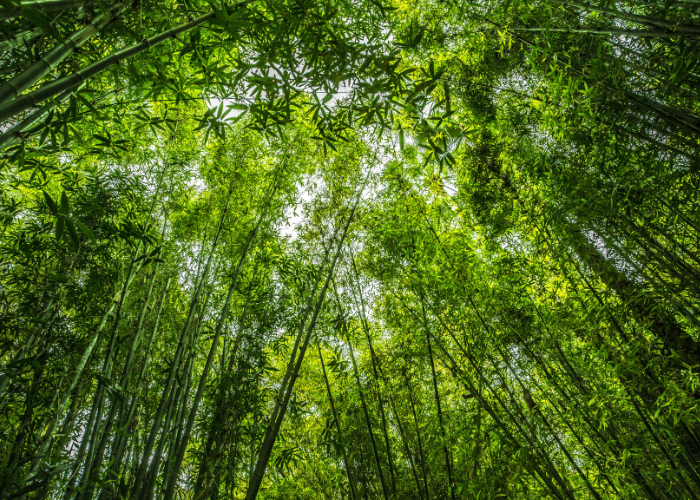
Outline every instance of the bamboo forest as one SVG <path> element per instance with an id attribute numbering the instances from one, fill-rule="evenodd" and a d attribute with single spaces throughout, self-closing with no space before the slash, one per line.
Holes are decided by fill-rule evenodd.
<path id="1" fill-rule="evenodd" d="M 0 500 L 368 500 L 623 499 L 678 500 L 700 498 L 700 0 L 238 0 L 0 0 Z"/>

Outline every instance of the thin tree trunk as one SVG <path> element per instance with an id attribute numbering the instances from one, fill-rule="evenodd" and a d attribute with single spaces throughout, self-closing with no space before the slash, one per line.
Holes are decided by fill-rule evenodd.
<path id="1" fill-rule="evenodd" d="M 158 267 L 159 263 L 156 263 L 138 318 L 135 334 L 133 338 L 131 347 L 124 365 L 119 383 L 122 393 L 125 397 L 129 388 L 131 377 L 131 372 L 134 358 L 143 334 L 143 325 L 158 272 Z M 126 399 L 120 402 L 116 400 L 112 401 L 106 424 L 106 428 L 96 455 L 95 464 L 95 472 L 92 479 L 97 480 L 99 473 L 99 464 L 102 463 L 104 453 L 109 441 L 111 428 L 115 420 L 123 416 L 127 404 Z M 106 471 L 107 476 L 112 472 L 115 476 L 121 465 L 120 460 L 112 460 L 109 467 Z M 113 457 L 119 447 L 122 436 L 114 436 L 112 452 Z M 110 486 L 109 482 L 102 490 L 101 497 L 109 494 Z M 157 254 L 160 258 L 160 249 Z"/>
<path id="2" fill-rule="evenodd" d="M 655 17 L 633 14 L 619 10 L 615 10 L 583 3 L 573 0 L 547 0 L 555 4 L 564 5 L 571 5 L 580 8 L 589 12 L 594 12 L 609 15 L 626 21 L 664 28 L 673 32 L 683 33 L 687 35 L 696 35 L 700 34 L 700 26 L 688 23 L 675 22 Z"/>
<path id="3" fill-rule="evenodd" d="M 108 318 L 123 296 L 128 294 L 130 281 L 126 281 L 122 289 L 119 294 L 118 300 L 113 301 L 108 308 L 87 347 L 72 374 L 67 388 L 64 391 L 61 397 L 52 422 L 43 434 L 43 443 L 39 449 L 38 456 L 44 456 L 50 445 L 53 438 L 53 434 L 61 418 L 67 407 L 71 394 L 80 380 L 84 369 L 96 345 L 102 330 L 106 324 Z M 42 462 L 38 462 L 29 472 L 24 482 L 28 481 L 36 474 L 38 466 Z M 86 429 L 83 438 L 84 440 L 88 438 L 90 434 L 90 430 Z M 96 420 L 99 423 L 99 414 Z"/>
<path id="4" fill-rule="evenodd" d="M 166 281 L 163 292 L 160 299 L 153 328 L 149 340 L 146 344 L 148 347 L 144 357 L 143 363 L 137 379 L 136 387 L 134 389 L 134 395 L 130 402 L 127 410 L 122 410 L 123 414 L 120 424 L 122 429 L 131 427 L 139 404 L 139 393 L 142 388 L 145 379 L 145 375 L 150 359 L 155 335 L 158 330 L 160 318 L 172 278 L 169 277 Z M 116 475 L 121 464 L 123 455 L 130 440 L 123 436 L 117 436 L 115 440 L 114 450 L 112 458 L 112 466 L 109 467 Z"/>
<path id="5" fill-rule="evenodd" d="M 487 378 L 483 374 L 473 358 L 461 345 L 451 331 L 438 315 L 436 317 L 441 325 L 449 332 L 451 337 L 475 370 L 479 378 L 487 387 L 500 406 L 507 414 L 510 420 L 532 448 L 536 450 L 544 462 L 546 467 L 559 485 L 561 491 L 557 488 L 537 464 L 533 464 L 536 473 L 548 487 L 552 494 L 561 499 L 565 497 L 571 498 L 571 494 L 568 489 L 565 482 L 560 475 L 545 452 L 537 447 L 528 432 L 524 430 L 521 423 L 524 419 L 514 416 Z M 479 399 L 492 417 L 513 441 L 517 446 L 517 441 L 484 398 L 479 393 Z M 438 338 L 433 335 L 435 341 L 448 358 L 452 366 L 458 371 L 454 373 L 461 373 L 458 366 L 449 353 L 442 345 Z M 393 294 L 408 312 L 413 316 L 418 324 L 424 323 L 417 314 L 397 295 Z M 464 380 L 468 383 L 470 391 L 475 394 L 476 389 L 465 375 Z"/>
<path id="6" fill-rule="evenodd" d="M 330 247 L 325 254 L 310 295 L 309 302 L 303 314 L 301 323 L 285 374 L 283 381 L 280 387 L 274 408 L 263 440 L 255 467 L 251 474 L 246 500 L 255 500 L 263 478 L 265 470 L 283 419 L 296 377 L 300 363 L 295 363 L 299 351 L 298 359 L 302 360 L 305 349 L 304 328 L 312 307 L 312 301 L 315 296 L 322 277 L 321 272 L 327 261 Z M 310 329 L 315 326 L 312 321 Z M 320 309 L 320 304 L 316 309 Z M 316 302 L 320 303 L 320 299 Z"/>
<path id="7" fill-rule="evenodd" d="M 372 344 L 370 333 L 365 311 L 363 295 L 360 286 L 358 273 L 352 251 L 350 251 L 351 263 L 354 272 L 355 280 L 358 290 L 360 308 L 359 309 L 361 321 L 368 343 L 375 382 L 377 391 L 380 414 L 382 421 L 382 429 L 386 447 L 390 473 L 393 494 L 396 495 L 396 484 L 392 451 L 387 429 L 387 423 L 381 391 L 381 383 L 377 368 L 378 360 Z M 354 287 L 350 286 L 356 303 L 357 299 L 354 295 Z"/>
<path id="8" fill-rule="evenodd" d="M 371 422 L 359 374 L 355 358 L 351 340 L 348 335 L 347 341 L 356 381 L 367 428 L 371 443 L 375 462 L 381 483 L 383 495 L 385 500 L 390 499 L 389 489 L 386 483 L 383 472 L 380 458 L 373 431 Z"/>
<path id="9" fill-rule="evenodd" d="M 559 489 L 541 469 L 536 462 L 531 465 L 537 475 L 555 497 L 562 500 L 566 497 L 571 499 L 571 495 L 563 480 L 544 453 L 539 453 L 540 457 L 545 461 L 545 466 L 553 476 L 559 485 Z M 518 430 L 525 438 L 529 445 L 536 449 L 528 434 L 522 428 L 518 420 L 514 418 L 488 380 L 474 362 L 473 358 L 463 351 L 472 366 L 475 370 L 478 376 L 480 381 L 484 383 L 502 408 L 506 411 L 510 419 L 515 425 Z M 465 374 L 458 377 L 465 381 L 469 387 L 470 392 L 478 397 L 483 406 L 489 414 L 504 432 L 505 436 L 518 446 L 518 442 L 488 402 L 476 388 Z M 448 366 L 452 372 L 456 375 L 461 373 L 456 363 L 447 350 L 437 338 L 434 338 L 437 344 L 450 362 Z M 449 329 L 453 341 L 457 342 L 455 337 Z M 439 317 L 437 318 L 446 329 L 446 327 Z"/>
<path id="10" fill-rule="evenodd" d="M 56 287 L 55 291 L 46 298 L 42 306 L 37 323 L 31 327 L 30 332 L 22 346 L 9 364 L 21 361 L 32 347 L 38 336 L 40 325 L 50 320 L 56 313 L 54 306 L 59 297 L 63 284 L 59 283 Z M 4 373 L 0 377 L 0 396 L 4 394 L 10 382 L 10 376 Z M 105 325 L 111 310 L 103 316 L 100 328 Z M 75 262 L 75 257 L 71 259 L 68 270 L 72 269 Z M 7 370 L 7 364 L 3 369 Z"/>
<path id="11" fill-rule="evenodd" d="M 211 465 L 212 449 L 219 449 L 226 440 L 228 433 L 227 429 L 222 430 L 218 428 L 219 423 L 225 420 L 224 416 L 226 400 L 223 379 L 231 373 L 234 364 L 239 346 L 242 340 L 243 328 L 241 327 L 236 336 L 233 347 L 228 350 L 225 343 L 224 348 L 224 355 L 222 361 L 222 381 L 219 385 L 219 398 L 213 411 L 205 448 L 205 452 L 202 457 L 194 490 L 195 498 L 203 497 L 208 498 L 207 488 L 209 484 L 217 486 L 221 483 L 219 466 L 221 461 L 221 454 L 217 455 L 213 465 Z M 246 319 L 253 288 L 253 284 L 258 268 L 257 263 L 253 275 L 239 323 L 241 326 Z M 213 479 L 207 480 L 210 469 L 214 470 Z"/>
<path id="12" fill-rule="evenodd" d="M 414 400 L 410 383 L 406 372 L 404 371 L 404 375 L 413 417 L 415 425 L 421 463 L 421 468 L 425 490 L 425 499 L 429 498 L 429 490 L 427 478 L 425 454 L 424 454 L 420 429 L 419 422 L 417 418 L 417 414 L 415 408 Z"/>
<path id="13" fill-rule="evenodd" d="M 645 325 L 669 348 L 673 349 L 684 361 L 692 366 L 700 362 L 700 344 L 692 339 L 683 329 L 673 317 L 656 307 L 655 301 L 647 301 L 640 297 L 641 290 L 602 255 L 598 249 L 578 230 L 568 224 L 567 235 L 573 249 L 579 258 L 584 262 L 602 279 L 604 283 L 616 292 L 624 302 L 637 321 Z"/>
<path id="14" fill-rule="evenodd" d="M 416 483 L 417 490 L 420 498 L 427 498 L 426 494 L 423 492 L 413 458 L 408 443 L 401 420 L 400 415 L 396 410 L 395 404 L 392 396 L 389 393 L 389 400 L 390 406 L 398 427 L 400 436 L 403 444 L 405 452 L 411 468 L 412 474 Z"/>
<path id="15" fill-rule="evenodd" d="M 537 32 L 546 33 L 550 32 L 563 33 L 575 33 L 601 35 L 614 35 L 644 38 L 681 38 L 681 34 L 662 29 L 637 29 L 615 28 L 561 28 L 509 27 L 509 31 L 522 32 Z M 694 34 L 690 37 L 694 38 L 700 35 Z"/>
<path id="16" fill-rule="evenodd" d="M 180 362 L 194 317 L 201 293 L 209 272 L 216 248 L 220 238 L 233 191 L 234 186 L 232 182 L 228 195 L 227 201 L 223 210 L 218 229 L 201 275 L 192 298 L 187 318 L 181 332 L 179 342 L 170 366 L 169 374 L 164 385 L 158 409 L 155 417 L 154 424 L 144 448 L 143 456 L 131 495 L 134 498 L 138 499 L 142 488 L 147 470 L 147 461 L 152 452 L 158 430 L 165 411 L 175 375 L 176 368 L 180 365 Z"/>
<path id="17" fill-rule="evenodd" d="M 103 366 L 102 373 L 103 378 L 99 381 L 97 393 L 93 403 L 98 405 L 98 416 L 90 445 L 88 449 L 88 460 L 86 461 L 79 487 L 78 500 L 91 499 L 93 495 L 96 481 L 99 477 L 103 454 L 108 443 L 114 419 L 119 407 L 115 398 L 112 402 L 106 420 L 102 423 L 101 418 L 105 401 L 105 395 L 107 388 L 104 382 L 111 380 L 117 340 L 122 318 L 122 312 L 126 298 L 126 293 L 123 293 L 120 298 L 116 313 L 110 341 Z M 151 205 L 146 225 L 136 246 L 133 251 L 131 260 L 127 274 L 127 282 L 132 281 L 143 265 L 145 255 L 137 257 L 143 243 L 145 235 L 150 225 L 154 210 L 160 194 L 165 169 L 164 167 Z M 155 279 L 154 273 L 140 317 L 139 328 L 136 335 L 139 336 L 142 329 L 146 308 Z M 134 353 L 130 353 L 127 363 L 131 363 Z M 174 130 L 172 140 L 176 135 Z M 125 382 L 123 376 L 120 382 Z M 101 436 L 98 430 L 102 429 Z M 162 230 L 165 231 L 165 224 Z M 157 264 L 155 270 L 157 274 Z"/>

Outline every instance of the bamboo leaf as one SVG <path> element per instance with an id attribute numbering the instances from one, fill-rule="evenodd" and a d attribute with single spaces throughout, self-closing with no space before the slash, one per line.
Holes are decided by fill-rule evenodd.
<path id="1" fill-rule="evenodd" d="M 58 215 L 58 207 L 57 205 L 50 195 L 45 191 L 43 191 L 43 194 L 46 202 L 49 207 L 50 210 L 53 215 Z"/>
<path id="2" fill-rule="evenodd" d="M 80 245 L 79 241 L 79 237 L 74 224 L 72 220 L 68 218 L 61 217 L 61 219 L 64 219 L 67 230 L 74 247 L 77 249 Z"/>
<path id="3" fill-rule="evenodd" d="M 60 215 L 56 217 L 55 224 L 55 235 L 56 239 L 60 241 L 62 237 L 64 230 L 65 225 L 65 221 L 64 217 Z"/>
<path id="4" fill-rule="evenodd" d="M 75 218 L 73 219 L 72 219 L 75 224 L 93 243 L 97 243 L 97 241 L 92 231 L 82 222 L 79 219 Z"/>

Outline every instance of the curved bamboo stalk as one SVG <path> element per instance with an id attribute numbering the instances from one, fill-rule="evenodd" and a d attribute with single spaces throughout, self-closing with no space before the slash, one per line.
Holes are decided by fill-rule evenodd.
<path id="1" fill-rule="evenodd" d="M 36 28 L 32 30 L 27 30 L 20 33 L 11 39 L 0 42 L 0 54 L 16 48 L 20 47 L 30 40 L 42 34 L 43 30 L 40 28 Z"/>
<path id="2" fill-rule="evenodd" d="M 9 82 L 0 87 L 0 121 L 6 120 L 50 98 L 75 86 L 130 57 L 145 51 L 165 41 L 202 24 L 216 17 L 216 13 L 212 11 L 189 22 L 185 23 L 126 48 L 93 63 L 67 76 L 46 84 L 38 89 L 27 94 L 15 97 L 22 91 L 46 74 L 55 66 L 47 66 L 53 59 L 48 62 L 41 60 L 29 68 Z M 230 7 L 241 9 L 253 0 L 247 0 Z M 15 78 L 21 78 L 16 84 L 12 82 Z M 32 76 L 21 76 L 33 71 Z M 3 94 L 4 85 L 11 85 L 6 89 Z M 29 83 L 23 87 L 25 79 Z M 42 74 L 44 66 L 48 67 Z M 11 95 L 10 99 L 2 97 Z M 37 78 L 33 77 L 40 74 Z"/>
<path id="3" fill-rule="evenodd" d="M 87 25 L 64 40 L 60 42 L 53 48 L 47 52 L 23 71 L 0 86 L 0 104 L 6 104 L 16 100 L 19 95 L 37 82 L 55 68 L 62 61 L 85 43 L 111 21 L 132 4 L 134 0 L 130 0 L 126 3 L 119 2 L 106 11 L 93 18 Z M 67 88 L 51 94 L 56 95 Z"/>
<path id="4" fill-rule="evenodd" d="M 53 12 L 72 9 L 77 9 L 84 6 L 87 2 L 87 0 L 34 0 L 19 2 L 18 8 L 0 8 L 0 20 L 11 18 L 22 14 L 22 8 L 31 8 L 39 10 L 43 12 Z"/>

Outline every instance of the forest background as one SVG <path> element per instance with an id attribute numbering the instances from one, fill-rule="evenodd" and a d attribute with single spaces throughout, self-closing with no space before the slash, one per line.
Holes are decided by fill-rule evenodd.
<path id="1" fill-rule="evenodd" d="M 700 208 L 698 204 L 700 111 L 700 3 L 696 0 L 573 0 L 452 2 L 448 0 L 247 0 L 229 5 L 216 0 L 0 0 L 0 477 L 0 500 L 347 499 L 675 499 L 700 497 Z"/>

